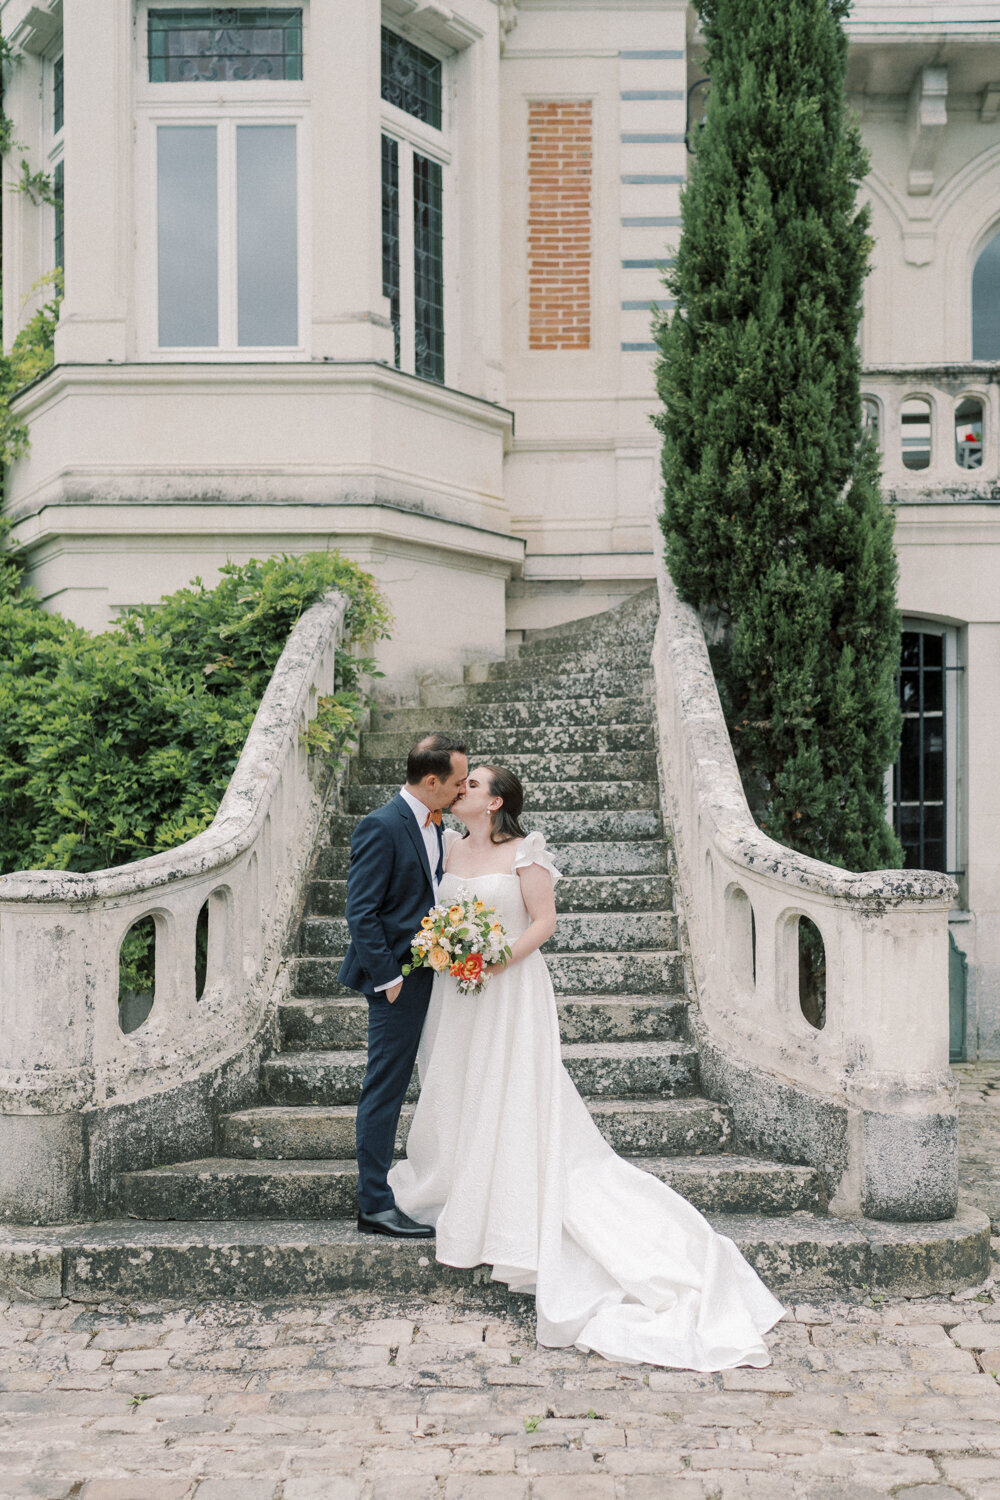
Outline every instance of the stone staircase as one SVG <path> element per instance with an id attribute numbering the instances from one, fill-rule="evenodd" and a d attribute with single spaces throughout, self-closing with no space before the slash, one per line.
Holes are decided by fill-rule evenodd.
<path id="1" fill-rule="evenodd" d="M 384 708 L 363 740 L 343 800 L 317 853 L 292 964 L 292 996 L 281 1008 L 281 1049 L 263 1064 L 259 1103 L 219 1119 L 218 1156 L 126 1174 L 120 1181 L 121 1219 L 62 1233 L 64 1295 L 276 1295 L 372 1288 L 503 1296 L 483 1272 L 459 1272 L 436 1266 L 428 1247 L 357 1235 L 354 1108 L 365 1066 L 366 1003 L 338 985 L 336 976 L 347 939 L 344 911 L 350 833 L 361 815 L 389 799 L 401 784 L 406 748 L 429 728 L 464 733 L 470 744 L 470 764 L 491 759 L 511 766 L 526 784 L 526 825 L 544 831 L 564 877 L 557 886 L 558 930 L 545 949 L 557 998 L 565 1064 L 612 1147 L 679 1190 L 734 1239 L 778 1294 L 861 1286 L 915 1292 L 969 1285 L 986 1275 L 981 1224 L 961 1217 L 943 1224 L 893 1225 L 829 1218 L 822 1174 L 809 1166 L 743 1154 L 727 1106 L 699 1095 L 699 1057 L 691 1038 L 682 949 L 670 878 L 670 842 L 660 811 L 648 666 L 656 600 L 648 593 L 614 611 L 537 637 L 506 661 L 471 670 L 465 683 L 425 689 L 421 708 Z M 404 1148 L 413 1103 L 405 1107 L 396 1148 Z"/>

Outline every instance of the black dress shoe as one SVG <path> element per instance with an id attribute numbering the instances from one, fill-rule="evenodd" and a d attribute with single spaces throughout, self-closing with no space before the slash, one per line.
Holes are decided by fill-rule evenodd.
<path id="1" fill-rule="evenodd" d="M 433 1226 L 420 1224 L 394 1206 L 389 1209 L 371 1214 L 359 1212 L 357 1222 L 358 1231 L 368 1234 L 381 1234 L 395 1237 L 412 1239 L 434 1237 L 435 1231 Z"/>

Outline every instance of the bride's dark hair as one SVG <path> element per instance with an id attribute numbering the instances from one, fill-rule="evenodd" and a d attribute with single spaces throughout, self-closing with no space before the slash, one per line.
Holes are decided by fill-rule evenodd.
<path id="1" fill-rule="evenodd" d="M 518 820 L 524 803 L 524 789 L 518 777 L 507 768 L 488 764 L 484 766 L 490 777 L 490 796 L 503 798 L 502 804 L 491 816 L 490 842 L 501 844 L 526 835 Z M 468 829 L 463 836 L 468 837 Z"/>

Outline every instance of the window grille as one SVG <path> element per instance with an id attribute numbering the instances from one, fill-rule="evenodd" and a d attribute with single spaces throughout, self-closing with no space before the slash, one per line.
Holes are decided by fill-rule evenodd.
<path id="1" fill-rule="evenodd" d="M 401 361 L 400 276 L 399 174 L 399 155 L 398 142 L 384 134 L 381 139 L 382 159 L 382 292 L 389 299 L 394 341 L 394 363 L 398 369 Z"/>
<path id="2" fill-rule="evenodd" d="M 381 29 L 381 98 L 439 131 L 442 121 L 442 66 L 439 60 L 386 28 Z"/>
<path id="3" fill-rule="evenodd" d="M 413 164 L 414 198 L 414 263 L 415 373 L 438 382 L 444 381 L 444 305 L 442 171 L 440 164 L 414 153 Z"/>
<path id="4" fill-rule="evenodd" d="M 946 691 L 945 634 L 927 631 L 903 630 L 899 680 L 900 705 L 904 717 L 900 751 L 893 778 L 893 825 L 903 846 L 906 867 L 947 871 L 947 834 Z"/>
<path id="5" fill-rule="evenodd" d="M 298 9 L 208 7 L 177 10 L 150 10 L 148 21 L 149 72 L 150 82 L 235 81 L 262 80 L 301 81 L 303 74 L 302 10 Z"/>

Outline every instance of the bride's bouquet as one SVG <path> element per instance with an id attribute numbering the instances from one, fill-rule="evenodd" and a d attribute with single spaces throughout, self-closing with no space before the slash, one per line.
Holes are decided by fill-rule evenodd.
<path id="1" fill-rule="evenodd" d="M 501 923 L 497 920 L 495 911 L 464 888 L 452 903 L 435 905 L 422 920 L 420 929 L 411 941 L 412 963 L 402 966 L 404 976 L 421 966 L 429 966 L 436 972 L 448 971 L 455 980 L 461 994 L 476 996 L 482 993 L 489 978 L 484 972 L 486 965 L 510 959 L 512 951 Z"/>

